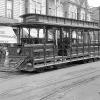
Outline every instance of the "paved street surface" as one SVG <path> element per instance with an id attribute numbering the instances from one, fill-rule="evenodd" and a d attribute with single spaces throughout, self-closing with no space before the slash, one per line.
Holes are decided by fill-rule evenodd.
<path id="1" fill-rule="evenodd" d="M 57 70 L 41 73 L 36 74 L 32 73 L 31 74 L 27 73 L 20 73 L 14 72 L 16 73 L 4 72 L 0 72 L 0 100 L 100 100 L 100 61 L 92 63 L 91 63 L 79 65 L 67 68 Z"/>

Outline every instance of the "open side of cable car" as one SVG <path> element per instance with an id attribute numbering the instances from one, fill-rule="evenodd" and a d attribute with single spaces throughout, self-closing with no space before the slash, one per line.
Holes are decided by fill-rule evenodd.
<path id="1" fill-rule="evenodd" d="M 58 17 L 49 16 L 36 14 L 29 14 L 21 16 L 23 17 L 23 23 L 20 23 L 13 26 L 16 27 L 17 27 L 19 31 L 18 34 L 18 44 L 14 44 L 8 48 L 9 54 L 9 66 L 13 66 L 15 68 L 19 70 L 30 71 L 38 70 L 42 68 L 42 69 L 46 68 L 50 68 L 51 66 L 55 66 L 60 64 L 67 63 L 75 61 L 88 60 L 92 59 L 96 59 L 100 57 L 100 30 L 97 24 L 97 23 L 92 22 L 88 22 L 77 20 L 69 19 Z M 23 33 L 23 29 L 26 28 L 27 28 L 28 32 L 28 36 L 26 37 L 24 37 Z M 36 32 L 32 31 L 35 30 L 36 30 Z M 35 37 L 33 36 L 34 34 L 35 36 Z"/>

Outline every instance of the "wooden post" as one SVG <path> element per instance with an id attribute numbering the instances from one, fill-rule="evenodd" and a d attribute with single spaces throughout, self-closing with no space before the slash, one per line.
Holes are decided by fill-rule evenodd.
<path id="1" fill-rule="evenodd" d="M 88 52 L 90 58 L 90 37 L 89 33 L 90 31 L 88 29 Z"/>
<path id="2" fill-rule="evenodd" d="M 30 27 L 29 29 L 29 33 L 28 37 L 30 38 Z"/>
<path id="3" fill-rule="evenodd" d="M 93 38 L 94 36 L 93 41 L 94 41 L 93 44 L 94 52 L 94 56 L 95 58 L 95 33 L 93 29 Z"/>
<path id="4" fill-rule="evenodd" d="M 38 43 L 40 43 L 39 36 L 39 31 L 40 29 L 38 27 L 37 32 Z"/>
<path id="5" fill-rule="evenodd" d="M 72 29 L 70 27 L 69 32 L 70 44 L 70 63 L 72 60 Z"/>
<path id="6" fill-rule="evenodd" d="M 22 28 L 22 39 L 23 37 L 23 26 Z"/>
<path id="7" fill-rule="evenodd" d="M 78 46 L 79 42 L 78 35 L 78 29 L 76 29 L 76 35 L 77 47 L 77 58 L 78 56 L 78 48 L 79 50 Z"/>
<path id="8" fill-rule="evenodd" d="M 83 61 L 84 59 L 84 49 L 85 51 L 84 46 L 84 28 L 82 31 L 83 36 L 82 34 L 83 38 Z"/>
<path id="9" fill-rule="evenodd" d="M 100 30 L 98 30 L 98 56 L 100 56 Z"/>
<path id="10" fill-rule="evenodd" d="M 91 42 L 92 42 L 90 34 L 92 33 L 89 34 L 90 38 L 90 50 L 89 49 L 90 53 L 90 57 L 91 55 L 91 47 L 92 43 Z"/>
<path id="11" fill-rule="evenodd" d="M 46 27 L 44 25 L 43 29 L 44 37 L 44 65 L 46 65 Z"/>
<path id="12" fill-rule="evenodd" d="M 61 48 L 62 60 L 63 62 L 64 54 L 64 50 L 63 45 L 64 47 L 63 42 L 63 34 L 61 26 L 60 29 L 60 38 L 61 44 Z"/>
<path id="13" fill-rule="evenodd" d="M 22 40 L 21 38 L 21 44 L 24 44 L 23 40 L 22 42 L 23 36 L 23 28 L 22 26 L 21 36 Z"/>
<path id="14" fill-rule="evenodd" d="M 18 42 L 20 45 L 20 26 L 18 30 L 19 30 L 19 38 Z"/>
<path id="15" fill-rule="evenodd" d="M 54 64 L 55 62 L 55 33 L 53 31 L 53 40 L 54 38 L 53 43 L 53 52 Z"/>
<path id="16" fill-rule="evenodd" d="M 48 41 L 48 30 L 50 29 L 46 28 L 46 44 Z"/>
<path id="17" fill-rule="evenodd" d="M 58 30 L 56 30 L 55 36 L 56 44 L 56 48 L 58 45 L 58 32 L 57 34 Z"/>
<path id="18" fill-rule="evenodd" d="M 98 40 L 97 44 L 98 48 L 98 57 L 99 55 L 99 30 L 97 30 L 98 34 Z"/>
<path id="19" fill-rule="evenodd" d="M 34 69 L 35 62 L 34 51 L 34 47 L 32 47 L 32 65 Z"/>
<path id="20" fill-rule="evenodd" d="M 90 35 L 90 56 L 91 56 L 91 45 L 93 44 L 91 42 L 92 42 L 91 35 Z M 91 32 L 91 30 L 90 31 Z M 90 34 L 91 34 L 91 33 Z"/>

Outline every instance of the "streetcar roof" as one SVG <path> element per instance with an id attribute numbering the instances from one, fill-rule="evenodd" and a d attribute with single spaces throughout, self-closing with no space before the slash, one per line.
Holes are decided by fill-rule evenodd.
<path id="1" fill-rule="evenodd" d="M 25 18 L 30 17 L 35 15 L 37 17 L 41 17 L 41 16 L 45 18 L 45 17 L 54 18 L 58 18 L 70 20 L 77 21 L 86 22 L 93 23 L 97 24 L 97 22 L 89 21 L 82 20 L 70 18 L 63 17 L 50 15 L 39 14 L 33 13 L 27 13 L 29 14 L 24 14 L 20 16 L 20 17 L 24 19 Z"/>
<path id="2" fill-rule="evenodd" d="M 31 14 L 25 14 L 20 16 L 22 19 L 23 17 L 23 23 L 20 24 L 19 27 L 35 27 L 33 28 L 37 27 L 35 28 L 40 28 L 44 26 L 49 27 L 53 27 L 57 28 L 62 27 L 77 28 L 90 29 L 100 29 L 99 26 L 99 24 L 95 22 L 82 20 L 73 19 L 64 17 L 53 16 L 49 15 L 39 14 L 33 13 L 29 13 Z"/>
<path id="3" fill-rule="evenodd" d="M 98 27 L 92 27 L 86 26 L 88 27 L 84 26 L 80 26 L 70 25 L 60 24 L 62 23 L 58 24 L 60 23 L 53 24 L 55 23 L 49 23 L 41 22 L 37 22 L 27 23 L 21 22 L 23 23 L 16 23 L 13 25 L 11 26 L 16 27 L 20 27 L 33 28 L 43 28 L 44 26 L 47 27 L 53 27 L 58 28 L 62 27 L 67 28 L 65 27 L 72 28 L 78 28 L 89 29 L 93 29 L 100 30 L 100 28 Z"/>

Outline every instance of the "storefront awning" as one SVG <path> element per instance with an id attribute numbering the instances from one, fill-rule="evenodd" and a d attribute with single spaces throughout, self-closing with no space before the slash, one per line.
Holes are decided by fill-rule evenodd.
<path id="1" fill-rule="evenodd" d="M 17 43 L 17 38 L 14 32 L 12 27 L 4 26 L 0 26 L 0 43 Z"/>

